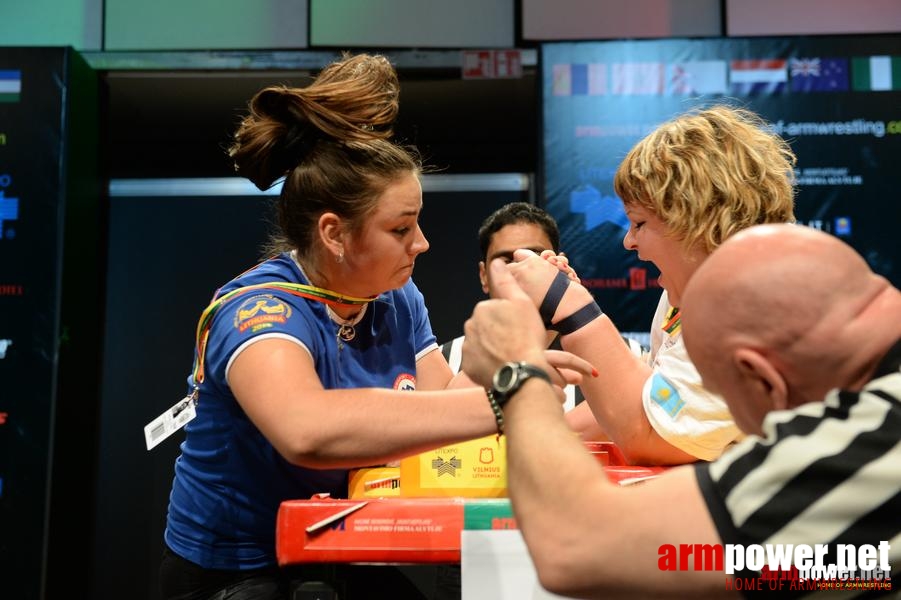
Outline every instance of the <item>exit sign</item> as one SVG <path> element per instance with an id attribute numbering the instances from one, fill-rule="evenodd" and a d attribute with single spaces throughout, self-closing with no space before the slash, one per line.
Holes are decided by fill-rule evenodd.
<path id="1" fill-rule="evenodd" d="M 489 79 L 522 78 L 522 62 L 520 50 L 464 50 L 462 58 L 462 75 L 464 79 Z"/>

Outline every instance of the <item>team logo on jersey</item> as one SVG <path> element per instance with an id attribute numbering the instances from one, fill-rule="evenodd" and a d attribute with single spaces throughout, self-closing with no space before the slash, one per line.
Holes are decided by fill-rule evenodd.
<path id="1" fill-rule="evenodd" d="M 247 331 L 255 332 L 272 327 L 276 324 L 284 324 L 292 314 L 291 307 L 272 295 L 258 295 L 247 299 L 239 306 L 235 314 L 234 327 L 243 333 Z"/>
<path id="2" fill-rule="evenodd" d="M 394 385 L 394 389 L 402 391 L 415 391 L 415 376 L 408 373 L 401 373 L 395 380 Z"/>
<path id="3" fill-rule="evenodd" d="M 671 418 L 675 418 L 684 406 L 685 402 L 680 396 L 676 388 L 664 377 L 657 373 L 652 376 L 650 395 L 651 399 L 667 412 Z"/>

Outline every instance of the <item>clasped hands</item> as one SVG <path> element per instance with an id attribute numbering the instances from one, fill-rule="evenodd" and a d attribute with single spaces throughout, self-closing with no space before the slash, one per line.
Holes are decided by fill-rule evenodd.
<path id="1" fill-rule="evenodd" d="M 546 349 L 547 329 L 545 321 L 556 324 L 594 301 L 589 291 L 578 283 L 578 278 L 564 256 L 546 250 L 541 255 L 522 249 L 514 252 L 514 261 L 508 264 L 497 258 L 489 264 L 490 299 L 478 303 L 464 327 L 465 335 L 462 356 L 462 368 L 469 378 L 486 388 L 491 385 L 493 373 L 507 361 L 525 361 L 547 370 L 556 386 L 581 383 L 583 376 L 597 376 L 597 371 L 589 362 L 569 352 Z M 555 283 L 561 296 L 547 320 L 542 318 L 537 307 L 542 306 Z M 561 289 L 559 273 L 564 273 L 567 279 L 565 289 Z"/>

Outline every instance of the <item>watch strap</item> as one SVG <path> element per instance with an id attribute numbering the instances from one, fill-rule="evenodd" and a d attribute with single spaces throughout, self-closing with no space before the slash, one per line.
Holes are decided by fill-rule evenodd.
<path id="1" fill-rule="evenodd" d="M 514 370 L 513 384 L 505 390 L 499 390 L 494 382 L 491 389 L 493 398 L 501 409 L 521 387 L 529 378 L 536 377 L 545 381 L 550 384 L 552 383 L 550 377 L 547 372 L 540 368 L 525 362 L 524 361 L 506 363 L 498 372 L 506 368 Z M 495 381 L 497 376 L 496 372 Z"/>
<path id="2" fill-rule="evenodd" d="M 498 435 L 503 435 L 504 431 L 504 415 L 501 407 L 494 395 L 493 391 L 487 388 L 486 392 L 488 400 L 494 414 L 496 422 Z"/>

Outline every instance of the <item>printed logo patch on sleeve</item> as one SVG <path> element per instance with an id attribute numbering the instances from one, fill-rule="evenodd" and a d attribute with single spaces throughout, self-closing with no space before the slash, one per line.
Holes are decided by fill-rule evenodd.
<path id="1" fill-rule="evenodd" d="M 652 377 L 650 395 L 651 399 L 663 409 L 671 418 L 675 418 L 684 406 L 685 402 L 680 396 L 677 390 L 666 378 L 656 372 Z"/>
<path id="2" fill-rule="evenodd" d="M 234 326 L 241 334 L 247 331 L 256 332 L 271 327 L 275 324 L 285 324 L 293 312 L 289 306 L 276 297 L 267 294 L 254 296 L 243 301 L 235 312 Z"/>
<path id="3" fill-rule="evenodd" d="M 394 389 L 402 391 L 415 391 L 416 387 L 416 380 L 414 375 L 407 373 L 401 373 L 395 380 L 394 385 Z"/>

